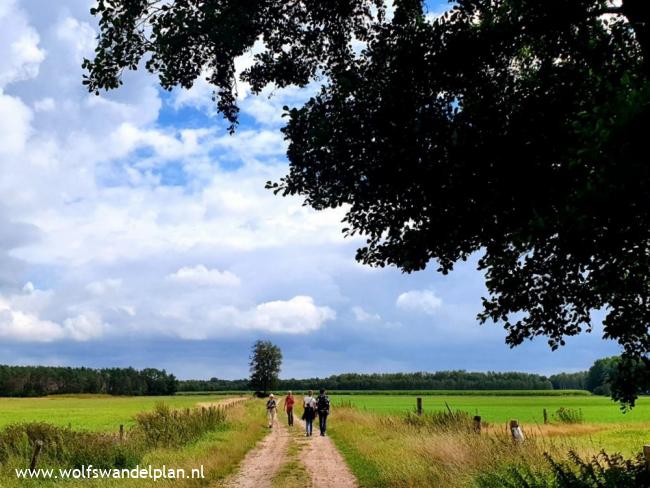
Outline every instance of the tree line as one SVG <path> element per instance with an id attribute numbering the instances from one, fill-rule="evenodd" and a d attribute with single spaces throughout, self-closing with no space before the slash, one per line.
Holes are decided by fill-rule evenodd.
<path id="1" fill-rule="evenodd" d="M 536 374 L 516 372 L 469 372 L 462 370 L 453 371 L 375 374 L 361 374 L 349 373 L 320 378 L 294 379 L 280 379 L 276 376 L 280 366 L 279 361 L 269 381 L 261 382 L 254 373 L 250 379 L 226 380 L 215 378 L 208 380 L 188 380 L 179 382 L 179 391 L 269 391 L 269 389 L 284 390 L 306 390 L 316 388 L 325 388 L 329 390 L 587 390 L 598 395 L 610 395 L 617 382 L 625 380 L 619 376 L 619 364 L 623 358 L 616 356 L 596 360 L 589 370 L 570 373 L 558 373 L 548 377 Z M 251 371 L 258 369 L 263 362 L 260 358 L 260 352 L 255 348 L 251 361 Z M 640 363 L 637 374 L 643 374 L 646 370 Z"/>
<path id="2" fill-rule="evenodd" d="M 20 366 L 0 365 L 0 396 L 19 397 L 42 396 L 52 394 L 79 394 L 83 393 L 94 394 L 127 395 L 171 395 L 177 391 L 178 382 L 175 376 L 164 371 L 152 368 L 137 370 L 133 368 L 116 368 L 94 369 L 82 367 L 75 368 L 70 367 Z"/>
<path id="3" fill-rule="evenodd" d="M 330 390 L 554 390 L 583 389 L 599 395 L 611 395 L 612 384 L 624 380 L 618 377 L 618 367 L 621 357 L 609 357 L 597 360 L 588 371 L 555 374 L 548 377 L 536 374 L 516 372 L 480 372 L 454 371 L 372 374 L 347 373 L 323 378 L 289 379 L 270 378 L 265 387 L 248 379 L 225 380 L 214 377 L 207 380 L 177 380 L 174 375 L 158 369 L 110 368 L 101 369 L 62 367 L 0 365 L 0 397 L 24 397 L 60 394 L 161 395 L 171 395 L 179 391 L 193 392 L 206 391 L 303 390 L 322 388 Z"/>
<path id="4" fill-rule="evenodd" d="M 277 379 L 274 383 L 274 388 L 280 390 L 306 390 L 318 387 L 330 390 L 416 390 L 420 389 L 453 390 L 549 390 L 555 388 L 547 377 L 535 374 L 512 372 L 490 372 L 442 371 L 433 373 L 427 372 L 405 373 L 367 374 L 348 373 L 321 378 L 291 379 Z M 179 391 L 191 391 L 248 390 L 252 388 L 249 380 L 222 380 L 213 378 L 206 381 L 197 380 L 179 381 Z"/>

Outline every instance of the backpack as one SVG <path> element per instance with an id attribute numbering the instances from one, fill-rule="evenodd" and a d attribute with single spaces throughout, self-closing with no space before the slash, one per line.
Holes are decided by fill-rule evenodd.
<path id="1" fill-rule="evenodd" d="M 325 395 L 320 395 L 317 400 L 317 407 L 320 412 L 329 412 L 330 404 L 329 398 Z"/>

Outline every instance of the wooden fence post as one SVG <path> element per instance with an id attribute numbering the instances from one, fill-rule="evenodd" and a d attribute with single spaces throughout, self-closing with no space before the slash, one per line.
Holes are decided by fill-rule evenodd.
<path id="1" fill-rule="evenodd" d="M 645 457 L 647 466 L 650 468 L 650 445 L 644 445 L 643 449 L 643 453 Z"/>
<path id="2" fill-rule="evenodd" d="M 512 437 L 514 442 L 519 443 L 523 442 L 524 440 L 524 436 L 520 426 L 518 420 L 511 420 L 510 423 L 510 429 Z"/>
<path id="3" fill-rule="evenodd" d="M 548 425 L 548 416 L 546 408 L 544 408 L 543 411 L 543 416 L 545 426 L 547 423 Z"/>
<path id="4" fill-rule="evenodd" d="M 122 424 L 120 424 L 119 429 L 119 437 L 121 443 L 124 439 L 124 425 Z"/>
<path id="5" fill-rule="evenodd" d="M 423 412 L 422 402 L 422 398 L 421 397 L 417 397 L 417 415 L 421 416 Z"/>
<path id="6" fill-rule="evenodd" d="M 477 416 L 479 415 L 473 417 L 473 428 L 475 433 L 480 434 L 481 432 L 481 416 Z"/>
<path id="7" fill-rule="evenodd" d="M 36 442 L 35 440 L 34 451 L 31 460 L 30 465 L 30 469 L 33 470 L 36 468 L 38 459 L 39 456 L 43 446 L 43 441 L 41 440 L 37 440 Z"/>

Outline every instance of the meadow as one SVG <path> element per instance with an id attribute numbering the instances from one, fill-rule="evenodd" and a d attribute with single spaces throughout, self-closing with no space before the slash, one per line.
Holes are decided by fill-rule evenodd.
<path id="1" fill-rule="evenodd" d="M 637 455 L 643 445 L 650 442 L 650 398 L 641 398 L 633 411 L 623 414 L 618 405 L 605 397 L 576 394 L 562 395 L 503 395 L 448 392 L 442 395 L 422 395 L 424 410 L 422 418 L 415 415 L 416 393 L 393 395 L 356 393 L 333 394 L 329 433 L 359 481 L 361 487 L 410 486 L 477 486 L 483 477 L 511 466 L 521 466 L 548 475 L 549 469 L 544 454 L 549 453 L 557 460 L 566 459 L 570 449 L 584 456 L 591 456 L 604 449 L 611 453 L 620 451 L 627 457 Z M 130 432 L 139 433 L 148 424 L 139 413 L 160 410 L 162 401 L 171 408 L 183 408 L 224 400 L 224 394 L 163 397 L 115 397 L 96 395 L 73 395 L 38 398 L 0 398 L 0 427 L 18 423 L 45 422 L 78 431 L 98 431 L 99 441 L 106 442 L 106 431 L 114 436 L 120 423 Z M 229 411 L 227 419 L 206 428 L 204 433 L 196 432 L 185 440 L 173 439 L 169 442 L 143 440 L 143 446 L 136 445 L 133 459 L 141 463 L 168 464 L 190 467 L 205 463 L 209 481 L 218 483 L 235 470 L 237 463 L 264 434 L 264 399 L 240 403 Z M 10 467 L 24 464 L 32 450 L 26 446 L 25 451 L 8 464 L 0 474 L 0 486 L 11 488 L 23 485 L 10 476 Z M 273 481 L 278 486 L 289 486 L 286 480 L 305 470 L 294 455 Z M 521 446 L 514 446 L 504 424 L 511 419 L 519 419 L 527 441 Z M 67 486 L 119 486 L 148 487 L 156 484 L 142 480 L 130 482 L 86 483 L 69 482 Z M 581 423 L 562 423 L 553 415 L 560 407 L 582 412 Z M 454 412 L 466 412 L 463 422 L 435 422 L 436 416 L 447 416 L 447 406 Z M 471 415 L 480 414 L 486 424 L 480 436 L 471 431 Z M 57 484 L 33 481 L 24 485 L 37 487 Z M 550 423 L 544 426 L 542 412 L 546 407 Z M 51 465 L 56 460 L 48 458 L 49 448 L 42 463 Z M 479 485 L 490 488 L 503 485 L 498 482 Z M 127 434 L 130 443 L 138 438 Z M 194 486 L 189 482 L 178 486 Z"/>
<path id="2" fill-rule="evenodd" d="M 214 395 L 197 397 L 185 396 L 125 397 L 119 397 L 103 395 L 63 395 L 34 398 L 0 398 L 0 428 L 14 423 L 44 422 L 63 427 L 69 427 L 74 430 L 85 430 L 105 432 L 117 431 L 121 423 L 127 428 L 133 425 L 136 414 L 145 411 L 150 411 L 159 403 L 163 402 L 173 408 L 183 408 L 192 407 L 201 402 L 214 402 L 223 400 L 224 396 Z"/>
<path id="3" fill-rule="evenodd" d="M 188 472 L 200 466 L 204 468 L 205 479 L 200 481 L 200 485 L 221 486 L 221 482 L 237 468 L 238 464 L 250 449 L 266 434 L 263 402 L 258 400 L 238 403 L 229 408 L 224 421 L 219 421 L 211 426 L 204 425 L 203 433 L 194 438 L 167 443 L 163 441 L 160 446 L 147 448 L 140 452 L 142 457 L 137 461 L 140 466 L 167 466 L 184 469 Z M 162 485 L 169 486 L 166 482 L 147 479 L 92 479 L 74 480 L 16 479 L 13 469 L 17 467 L 24 468 L 30 457 L 19 459 L 10 459 L 4 463 L 0 462 L 0 488 L 36 488 L 64 486 L 71 488 L 151 488 Z M 71 460 L 53 462 L 48 457 L 53 449 L 52 445 L 47 445 L 39 462 L 39 467 L 57 467 L 69 465 Z M 73 465 L 92 464 L 96 466 L 108 462 L 104 458 L 92 460 L 92 454 L 97 454 L 91 451 Z M 178 487 L 197 488 L 197 480 L 176 480 L 173 485 Z M 128 434 L 126 448 L 133 442 Z M 184 417 L 180 416 L 174 420 L 185 423 Z M 169 429 L 167 425 L 163 431 L 172 432 L 177 429 Z M 204 415 L 199 415 L 202 423 L 206 420 Z M 92 435 L 106 436 L 100 433 Z M 186 431 L 182 427 L 179 432 Z M 102 449 L 102 454 L 108 450 Z M 162 408 L 158 406 L 154 410 Z"/>
<path id="4" fill-rule="evenodd" d="M 329 433 L 363 487 L 458 486 L 484 487 L 524 486 L 520 480 L 506 485 L 502 478 L 488 479 L 491 475 L 512 469 L 531 470 L 547 481 L 551 476 L 551 467 L 544 455 L 549 454 L 556 461 L 572 463 L 568 455 L 571 451 L 588 461 L 605 449 L 609 454 L 620 453 L 627 458 L 634 458 L 642 452 L 643 445 L 650 444 L 650 398 L 641 398 L 636 408 L 623 415 L 618 405 L 607 398 L 595 396 L 486 396 L 476 395 L 422 396 L 424 416 L 415 416 L 416 396 L 333 395 L 329 426 Z M 526 438 L 522 445 L 515 445 L 505 424 L 512 419 L 519 420 Z M 565 423 L 553 414 L 560 408 L 583 412 L 578 423 Z M 472 431 L 471 417 L 478 413 L 486 423 L 480 436 Z M 459 416 L 467 421 L 440 423 L 434 420 L 449 415 L 453 418 L 459 412 L 467 412 Z M 549 414 L 549 424 L 543 425 L 543 408 Z M 542 483 L 529 486 L 557 486 Z M 448 415 L 447 404 L 453 413 Z"/>
<path id="5" fill-rule="evenodd" d="M 643 397 L 639 399 L 635 408 L 623 414 L 618 404 L 607 397 L 576 395 L 520 395 L 500 396 L 489 394 L 460 395 L 450 392 L 446 395 L 422 395 L 424 412 L 446 410 L 448 404 L 452 410 L 462 410 L 474 415 L 480 415 L 485 422 L 503 424 L 512 419 L 518 419 L 521 423 L 536 424 L 543 424 L 543 408 L 547 410 L 550 420 L 553 420 L 553 414 L 561 407 L 581 410 L 586 423 L 624 424 L 635 423 L 650 423 L 650 397 Z M 350 405 L 360 409 L 378 413 L 393 414 L 415 411 L 416 405 L 416 395 L 340 395 L 332 394 L 331 398 L 333 406 L 340 404 Z"/>

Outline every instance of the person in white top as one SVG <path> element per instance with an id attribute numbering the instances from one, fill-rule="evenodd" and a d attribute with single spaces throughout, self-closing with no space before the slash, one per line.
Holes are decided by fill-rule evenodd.
<path id="1" fill-rule="evenodd" d="M 277 403 L 275 399 L 273 394 L 270 394 L 267 402 L 266 406 L 269 428 L 272 428 L 276 420 L 277 408 Z"/>
<path id="2" fill-rule="evenodd" d="M 308 395 L 304 397 L 303 404 L 304 410 L 303 419 L 305 420 L 306 432 L 306 436 L 311 436 L 313 428 L 313 421 L 316 415 L 317 408 L 317 404 L 316 400 L 313 395 L 313 391 L 309 389 Z"/>

